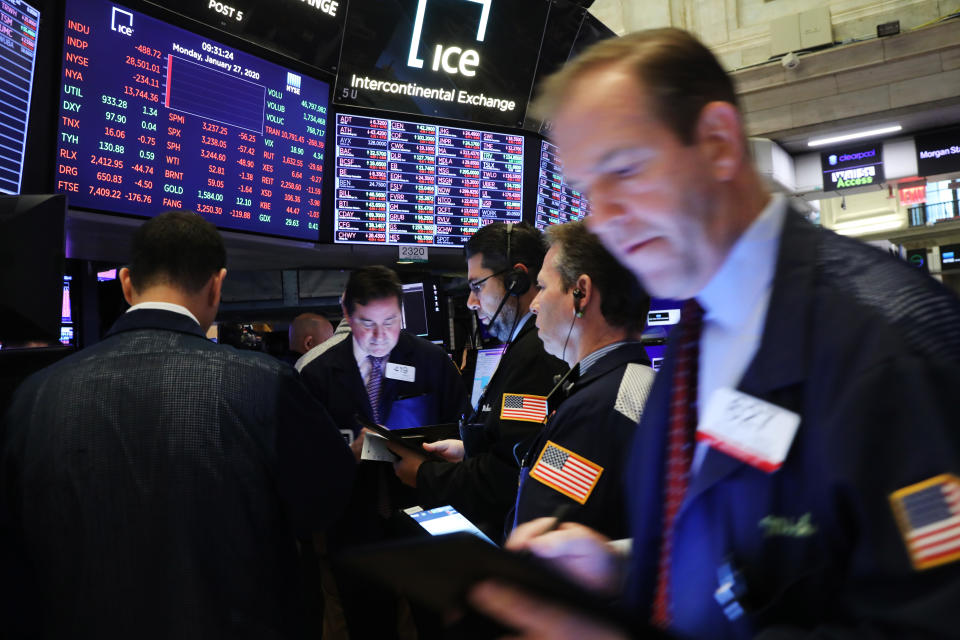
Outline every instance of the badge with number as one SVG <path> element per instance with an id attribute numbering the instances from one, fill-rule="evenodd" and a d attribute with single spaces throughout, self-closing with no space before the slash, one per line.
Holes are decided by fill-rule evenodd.
<path id="1" fill-rule="evenodd" d="M 766 472 L 770 473 L 779 469 L 786 457 L 800 423 L 799 415 L 776 405 L 730 388 L 721 388 L 716 390 L 708 401 L 697 431 L 696 438 L 698 442 L 706 442 L 713 448 Z"/>
<path id="2" fill-rule="evenodd" d="M 416 369 L 415 366 L 392 363 L 388 362 L 385 371 L 385 376 L 390 379 L 408 382 L 414 382 Z"/>

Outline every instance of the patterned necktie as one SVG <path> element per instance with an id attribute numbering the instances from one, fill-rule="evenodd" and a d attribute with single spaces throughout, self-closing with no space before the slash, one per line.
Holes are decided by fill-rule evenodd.
<path id="1" fill-rule="evenodd" d="M 703 308 L 692 298 L 684 304 L 674 365 L 669 423 L 662 518 L 662 536 L 655 594 L 651 614 L 651 623 L 662 629 L 668 628 L 672 621 L 670 586 L 670 572 L 675 519 L 685 496 L 692 458 L 693 438 L 697 423 L 697 375 Z"/>
<path id="2" fill-rule="evenodd" d="M 369 400 L 372 408 L 373 417 L 374 423 L 381 424 L 379 405 L 383 371 L 383 363 L 387 356 L 377 357 L 368 355 L 371 366 L 366 385 Z"/>

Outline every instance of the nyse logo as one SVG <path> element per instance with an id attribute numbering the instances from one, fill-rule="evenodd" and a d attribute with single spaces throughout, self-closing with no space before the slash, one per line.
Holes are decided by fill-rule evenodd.
<path id="1" fill-rule="evenodd" d="M 117 7 L 112 7 L 111 29 L 126 36 L 132 36 L 133 32 L 133 14 Z"/>
<path id="2" fill-rule="evenodd" d="M 431 66 L 432 70 L 455 74 L 459 73 L 465 76 L 472 77 L 476 74 L 475 70 L 480 61 L 478 52 L 473 49 L 467 49 L 457 46 L 448 46 L 438 43 L 434 47 Z M 419 55 L 422 31 L 428 0 L 418 0 L 417 9 L 407 64 L 411 67 L 418 68 L 423 68 L 424 60 Z M 483 42 L 484 38 L 492 0 L 463 0 L 463 1 L 481 5 L 481 11 L 475 38 L 476 42 Z"/>

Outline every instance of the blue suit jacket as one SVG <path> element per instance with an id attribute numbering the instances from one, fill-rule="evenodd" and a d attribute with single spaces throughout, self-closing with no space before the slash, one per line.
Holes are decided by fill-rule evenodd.
<path id="1" fill-rule="evenodd" d="M 711 449 L 691 482 L 677 519 L 672 558 L 673 632 L 690 638 L 795 638 L 817 631 L 829 637 L 955 637 L 960 626 L 960 563 L 919 571 L 913 568 L 890 504 L 890 493 L 943 473 L 960 474 L 960 440 L 955 387 L 960 375 L 960 302 L 931 278 L 867 245 L 816 228 L 791 211 L 783 230 L 770 303 L 760 347 L 737 389 L 800 414 L 802 420 L 782 469 L 769 474 Z M 654 592 L 661 535 L 662 499 L 670 386 L 673 373 L 671 352 L 658 376 L 632 449 L 629 507 L 634 540 L 632 572 L 626 600 L 640 618 L 647 619 Z M 737 584 L 747 589 L 740 599 L 747 613 L 730 622 L 715 599 L 719 568 L 726 563 L 741 573 Z"/>
<path id="2" fill-rule="evenodd" d="M 103 341 L 33 375 L 19 390 L 6 417 L 0 471 L 0 506 L 13 525 L 14 543 L 31 568 L 39 590 L 23 610 L 35 604 L 43 618 L 30 624 L 47 637 L 107 638 L 234 637 L 298 637 L 301 632 L 299 572 L 295 534 L 324 529 L 345 507 L 355 466 L 351 454 L 321 405 L 310 395 L 292 368 L 268 356 L 210 343 L 193 320 L 169 311 L 141 310 L 123 314 Z"/>

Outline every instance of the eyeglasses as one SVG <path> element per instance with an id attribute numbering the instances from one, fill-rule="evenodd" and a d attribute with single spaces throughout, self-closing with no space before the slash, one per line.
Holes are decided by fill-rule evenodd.
<path id="1" fill-rule="evenodd" d="M 475 295 L 479 295 L 486 281 L 493 277 L 501 275 L 510 269 L 503 269 L 490 275 L 480 279 L 472 282 L 468 282 L 468 287 Z"/>

